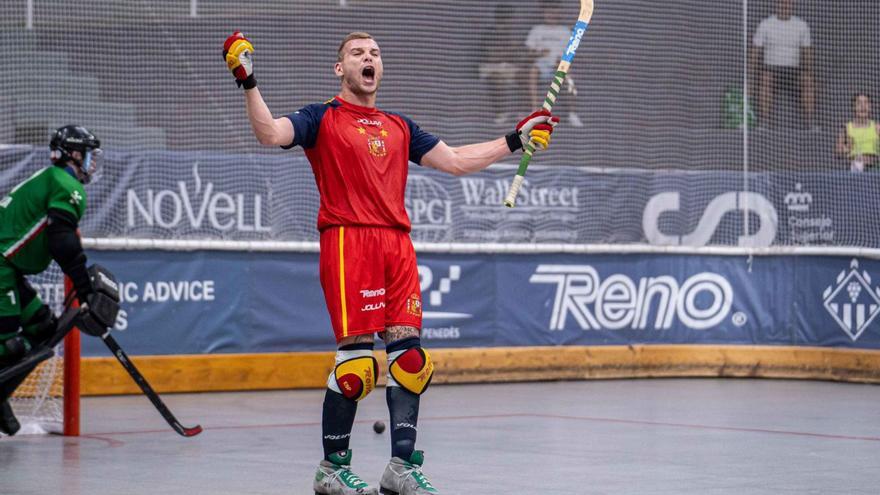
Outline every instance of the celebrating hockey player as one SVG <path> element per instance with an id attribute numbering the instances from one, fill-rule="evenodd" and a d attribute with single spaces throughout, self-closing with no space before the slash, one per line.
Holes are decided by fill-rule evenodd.
<path id="1" fill-rule="evenodd" d="M 532 137 L 539 149 L 546 149 L 557 118 L 542 110 L 523 119 L 507 136 L 481 143 L 452 148 L 402 115 L 377 109 L 375 100 L 384 72 L 380 48 L 370 34 L 359 32 L 348 34 L 339 45 L 334 70 L 342 85 L 338 95 L 323 103 L 308 105 L 285 117 L 274 118 L 260 94 L 253 71 L 253 44 L 238 31 L 225 41 L 223 55 L 239 86 L 243 87 L 249 120 L 260 144 L 288 147 L 301 146 L 311 164 L 320 194 L 318 225 L 320 233 L 320 278 L 338 347 L 335 370 L 329 375 L 323 409 L 322 431 L 324 455 L 314 479 L 314 493 L 322 495 L 377 494 L 377 490 L 352 472 L 349 443 L 358 403 L 375 388 L 377 364 L 373 356 L 374 334 L 379 334 L 386 344 L 389 374 L 385 393 L 390 415 L 391 458 L 379 482 L 382 494 L 418 495 L 438 493 L 422 472 L 423 452 L 415 449 L 420 398 L 430 383 L 434 366 L 420 339 L 422 316 L 420 287 L 414 250 L 409 234 L 411 225 L 403 204 L 409 161 L 455 175 L 476 172 L 518 150 Z"/>

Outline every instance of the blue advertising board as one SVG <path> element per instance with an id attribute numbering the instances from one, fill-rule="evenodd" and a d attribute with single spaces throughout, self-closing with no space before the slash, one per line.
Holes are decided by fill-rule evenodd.
<path id="1" fill-rule="evenodd" d="M 423 299 L 423 338 L 429 347 L 533 346 L 538 345 L 705 344 L 786 345 L 880 348 L 880 261 L 839 257 L 755 257 L 750 263 L 746 257 L 659 255 L 448 255 L 426 254 L 419 256 L 419 273 Z M 334 343 L 318 277 L 316 253 L 276 253 L 92 251 L 89 257 L 111 269 L 123 284 L 123 310 L 117 323 L 118 340 L 133 354 L 190 354 L 332 350 Z M 104 355 L 107 351 L 94 339 L 84 339 L 84 355 Z"/>
<path id="2" fill-rule="evenodd" d="M 459 255 L 424 254 L 419 257 L 426 341 L 433 346 L 460 347 L 476 346 L 659 343 L 801 345 L 879 348 L 880 290 L 871 277 L 880 277 L 880 261 L 829 256 L 759 257 L 748 263 L 745 257 L 665 255 Z M 474 242 L 671 245 L 880 247 L 880 174 L 839 171 L 756 172 L 532 167 L 514 209 L 501 206 L 513 170 L 497 166 L 460 178 L 411 165 L 405 201 L 414 241 L 452 243 Z M 124 303 L 118 326 L 121 341 L 135 354 L 162 354 L 268 352 L 332 349 L 333 340 L 317 273 L 317 253 L 93 251 L 90 259 L 106 264 L 123 281 Z M 104 179 L 87 187 L 89 208 L 80 227 L 85 237 L 270 241 L 316 241 L 318 196 L 309 165 L 301 155 L 237 155 L 206 152 L 108 152 Z M 0 191 L 7 191 L 45 165 L 47 150 L 24 146 L 0 149 Z M 86 340 L 85 354 L 102 352 L 97 342 Z"/>
<path id="3" fill-rule="evenodd" d="M 584 243 L 593 244 L 639 243 L 656 245 L 797 246 L 802 245 L 880 247 L 880 174 L 839 170 L 762 172 L 623 169 L 600 169 L 581 167 L 531 167 L 513 210 L 501 205 L 514 173 L 511 167 L 495 166 L 476 174 L 458 177 L 411 164 L 404 203 L 412 223 L 412 238 L 420 242 Z M 103 179 L 87 188 L 89 208 L 81 227 L 85 237 L 107 237 L 268 241 L 317 241 L 316 221 L 319 198 L 309 163 L 300 155 L 238 155 L 202 152 L 159 151 L 134 153 L 107 153 Z M 24 148 L 0 149 L 0 191 L 5 192 L 46 164 L 47 150 Z"/>

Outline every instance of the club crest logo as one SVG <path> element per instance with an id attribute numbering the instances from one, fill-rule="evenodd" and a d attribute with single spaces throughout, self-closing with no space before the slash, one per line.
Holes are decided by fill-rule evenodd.
<path id="1" fill-rule="evenodd" d="M 387 152 L 384 139 L 389 135 L 388 131 L 384 130 L 379 131 L 378 135 L 372 135 L 367 132 L 366 128 L 362 127 L 357 128 L 358 133 L 367 137 L 368 152 L 375 157 L 383 157 L 387 155 Z"/>
<path id="2" fill-rule="evenodd" d="M 384 140 L 379 137 L 371 137 L 368 141 L 369 151 L 371 155 L 378 157 L 384 157 L 387 153 L 385 146 Z"/>
<path id="3" fill-rule="evenodd" d="M 849 272 L 842 270 L 836 280 L 836 284 L 828 286 L 823 294 L 823 300 L 824 306 L 840 327 L 855 342 L 880 312 L 880 287 L 872 288 L 870 275 L 865 270 L 858 272 L 859 265 L 857 259 L 852 259 Z"/>
<path id="4" fill-rule="evenodd" d="M 414 293 L 409 296 L 406 302 L 406 310 L 408 314 L 419 317 L 422 316 L 422 304 L 421 299 L 419 294 Z"/>

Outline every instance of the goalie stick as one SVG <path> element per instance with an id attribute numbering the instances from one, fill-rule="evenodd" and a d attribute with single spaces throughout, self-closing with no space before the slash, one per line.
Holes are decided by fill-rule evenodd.
<path id="1" fill-rule="evenodd" d="M 579 16 L 563 54 L 541 108 L 551 111 L 583 35 L 587 29 L 594 11 L 594 0 L 580 0 L 580 11 Z M 524 176 L 535 150 L 535 143 L 531 138 L 526 145 L 516 174 L 510 185 L 507 196 L 504 201 L 504 205 L 510 208 L 514 207 L 517 196 L 524 180 Z"/>
<path id="2" fill-rule="evenodd" d="M 100 337 L 114 355 L 169 425 L 179 434 L 185 437 L 194 436 L 202 432 L 202 426 L 187 427 L 182 425 L 171 412 L 108 331 Z M 16 381 L 20 381 L 41 362 L 52 357 L 54 353 L 53 349 L 76 324 L 76 320 L 80 313 L 79 308 L 68 307 L 61 319 L 59 326 L 60 331 L 45 345 L 33 351 L 30 355 L 20 362 L 0 372 L 0 384 Z"/>
<path id="3" fill-rule="evenodd" d="M 97 306 L 90 308 L 90 312 L 82 316 L 79 321 L 90 335 L 99 336 L 127 372 L 174 431 L 185 437 L 195 436 L 202 432 L 202 427 L 198 425 L 191 427 L 183 426 L 170 411 L 167 407 L 112 336 L 111 330 L 119 308 L 119 285 L 112 273 L 97 265 L 93 265 L 89 270 L 93 286 L 97 295 L 108 294 L 110 302 L 105 307 Z M 88 318 L 93 312 L 98 314 L 93 318 Z M 100 309 L 104 309 L 105 313 L 102 317 Z M 106 329 L 103 333 L 98 328 Z M 115 308 L 111 305 L 115 301 Z"/>
<path id="4" fill-rule="evenodd" d="M 189 427 L 183 426 L 170 411 L 158 395 L 152 388 L 109 332 L 100 337 L 116 358 L 125 369 L 169 425 L 179 434 L 185 437 L 189 437 L 197 435 L 203 431 L 200 425 Z"/>

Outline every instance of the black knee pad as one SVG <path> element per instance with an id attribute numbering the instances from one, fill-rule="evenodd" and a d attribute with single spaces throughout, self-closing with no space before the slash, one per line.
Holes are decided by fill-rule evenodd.
<path id="1" fill-rule="evenodd" d="M 12 334 L 17 333 L 21 325 L 21 321 L 19 316 L 0 316 L 0 335 L 8 334 Z"/>
<path id="2" fill-rule="evenodd" d="M 16 362 L 27 353 L 30 347 L 27 341 L 23 338 L 19 332 L 20 326 L 20 320 L 19 316 L 5 316 L 0 318 L 0 366 L 4 366 Z"/>
<path id="3" fill-rule="evenodd" d="M 33 346 L 20 334 L 0 342 L 0 346 L 4 347 L 5 353 L 0 356 L 0 367 L 5 367 L 3 366 L 14 364 L 26 356 Z"/>
<path id="4" fill-rule="evenodd" d="M 49 340 L 56 332 L 58 323 L 57 319 L 50 309 L 44 303 L 31 317 L 28 321 L 23 322 L 23 329 L 26 337 L 36 344 L 40 344 Z"/>

